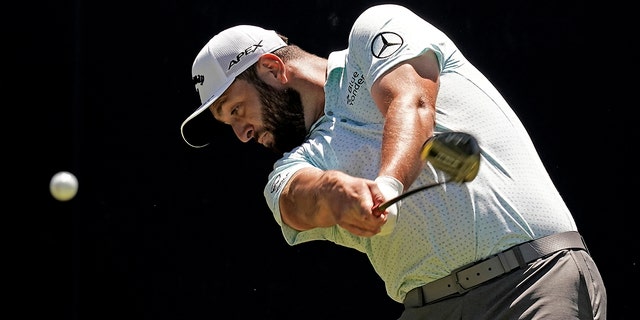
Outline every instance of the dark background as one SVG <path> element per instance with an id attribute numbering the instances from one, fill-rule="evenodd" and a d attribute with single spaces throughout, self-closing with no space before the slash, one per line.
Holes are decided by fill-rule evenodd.
<path id="1" fill-rule="evenodd" d="M 318 242 L 292 247 L 287 246 L 261 195 L 274 156 L 252 144 L 243 145 L 232 138 L 209 149 L 192 149 L 183 142 L 178 127 L 199 102 L 190 80 L 193 58 L 210 37 L 222 29 L 244 22 L 278 30 L 300 46 L 321 56 L 345 47 L 349 29 L 356 16 L 375 1 L 318 0 L 314 1 L 37 1 L 6 6 L 4 23 L 5 72 L 4 97 L 6 144 L 11 153 L 5 153 L 9 201 L 17 203 L 6 215 L 20 218 L 18 223 L 5 226 L 18 234 L 6 242 L 11 249 L 9 280 L 18 284 L 7 303 L 18 307 L 21 318 L 83 319 L 396 319 L 403 308 L 386 296 L 382 283 L 362 254 L 327 243 Z M 593 4 L 581 1 L 466 1 L 400 1 L 449 34 L 469 59 L 494 82 L 527 126 L 551 175 L 571 210 L 603 275 L 609 296 L 609 319 L 631 319 L 638 296 L 639 257 L 635 201 L 637 169 L 631 152 L 639 137 L 630 119 L 638 104 L 631 94 L 637 85 L 637 58 L 630 8 L 612 2 Z M 58 202 L 50 196 L 48 186 L 51 176 L 62 169 L 75 173 L 81 183 L 78 194 L 72 201 Z"/>

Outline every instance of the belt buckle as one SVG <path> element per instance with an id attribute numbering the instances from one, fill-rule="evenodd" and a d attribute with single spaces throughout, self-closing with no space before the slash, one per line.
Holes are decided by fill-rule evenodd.
<path id="1" fill-rule="evenodd" d="M 459 272 L 464 270 L 482 261 L 477 261 L 467 264 L 455 269 L 450 273 L 453 277 L 456 291 L 457 290 L 458 294 L 462 294 L 467 292 L 473 288 L 474 287 L 467 288 L 463 287 L 460 283 L 458 275 Z"/>

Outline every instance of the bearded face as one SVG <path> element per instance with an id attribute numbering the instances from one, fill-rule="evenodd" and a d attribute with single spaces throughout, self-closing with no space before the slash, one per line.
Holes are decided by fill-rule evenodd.
<path id="1" fill-rule="evenodd" d="M 258 91 L 263 108 L 262 113 L 265 129 L 272 133 L 274 143 L 268 147 L 275 152 L 280 154 L 290 151 L 295 147 L 301 145 L 307 134 L 305 126 L 303 108 L 299 92 L 292 89 L 277 90 L 271 87 L 259 78 L 254 78 L 252 82 Z"/>

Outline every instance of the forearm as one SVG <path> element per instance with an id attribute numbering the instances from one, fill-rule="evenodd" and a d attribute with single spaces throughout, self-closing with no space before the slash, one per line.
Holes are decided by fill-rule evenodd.
<path id="1" fill-rule="evenodd" d="M 433 135 L 435 116 L 432 108 L 428 107 L 414 107 L 419 102 L 404 101 L 400 101 L 395 105 L 390 106 L 386 118 L 381 151 L 381 165 L 378 176 L 391 176 L 401 181 L 405 187 L 409 187 L 415 180 L 422 169 L 424 164 L 420 157 L 421 147 L 428 138 Z M 410 104 L 413 106 L 403 106 L 399 104 Z"/>
<path id="2" fill-rule="evenodd" d="M 313 168 L 307 168 L 299 171 L 291 178 L 285 187 L 280 197 L 280 209 L 282 221 L 289 226 L 300 231 L 311 229 L 317 227 L 324 227 L 332 225 L 332 221 L 326 217 L 322 217 L 322 212 L 319 201 L 319 192 L 321 184 L 321 180 L 325 172 L 321 170 Z"/>
<path id="3" fill-rule="evenodd" d="M 381 201 L 382 196 L 374 181 L 351 176 L 342 172 L 333 170 L 325 171 L 313 168 L 299 170 L 289 181 L 280 196 L 280 212 L 283 223 L 294 229 L 302 231 L 320 227 L 329 227 L 338 225 L 357 235 L 364 236 L 376 235 L 386 220 L 386 217 L 373 213 L 373 203 Z"/>
<path id="4" fill-rule="evenodd" d="M 381 164 L 379 176 L 393 176 L 402 182 L 406 189 L 413 183 L 423 166 L 420 156 L 420 151 L 423 143 L 434 134 L 436 102 L 439 85 L 439 75 L 437 58 L 433 52 L 428 52 L 397 66 L 375 82 L 372 88 L 372 94 L 380 111 L 384 114 L 385 118 L 381 155 Z"/>

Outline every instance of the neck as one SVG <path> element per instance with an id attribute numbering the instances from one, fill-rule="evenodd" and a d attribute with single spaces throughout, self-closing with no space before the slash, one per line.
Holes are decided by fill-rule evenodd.
<path id="1" fill-rule="evenodd" d="M 311 127 L 324 113 L 324 108 L 325 96 L 324 87 L 326 79 L 327 63 L 327 59 L 310 54 L 306 54 L 303 58 L 290 62 L 288 70 L 289 81 L 290 87 L 299 92 L 304 110 L 305 126 L 308 131 Z"/>

